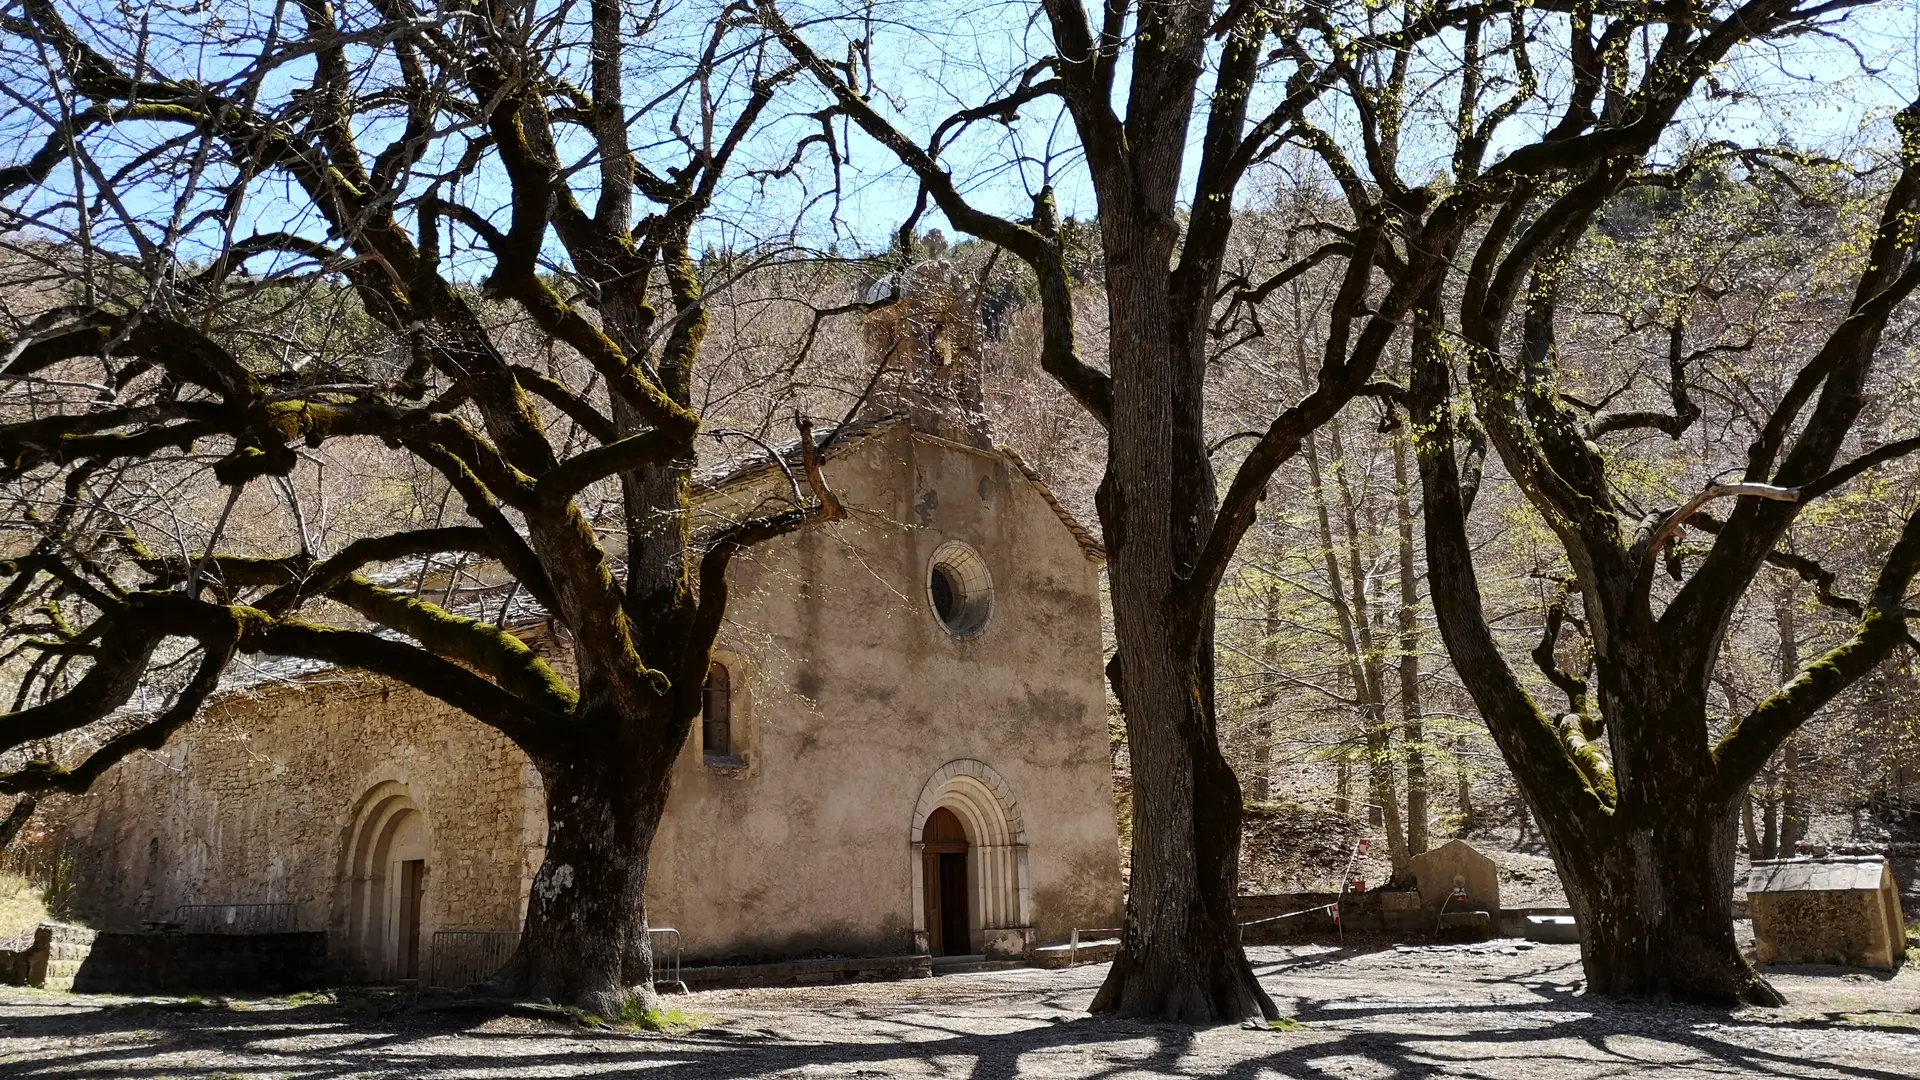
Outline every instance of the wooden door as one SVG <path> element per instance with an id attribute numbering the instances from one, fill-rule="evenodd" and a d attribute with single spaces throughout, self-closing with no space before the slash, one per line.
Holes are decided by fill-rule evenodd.
<path id="1" fill-rule="evenodd" d="M 416 981 L 420 976 L 420 946 L 421 914 L 424 886 L 424 860 L 409 860 L 401 864 L 400 978 Z"/>
<path id="2" fill-rule="evenodd" d="M 922 829 L 925 912 L 930 954 L 935 955 L 967 955 L 971 953 L 970 914 L 967 863 L 969 844 L 964 825 L 951 810 L 940 806 L 930 814 Z"/>
<path id="3" fill-rule="evenodd" d="M 939 856 L 936 852 L 924 852 L 922 856 L 923 890 L 923 924 L 927 931 L 929 955 L 944 955 L 941 919 Z"/>
<path id="4" fill-rule="evenodd" d="M 939 880 L 940 924 L 944 955 L 966 955 L 971 952 L 967 862 L 966 852 L 939 854 Z"/>

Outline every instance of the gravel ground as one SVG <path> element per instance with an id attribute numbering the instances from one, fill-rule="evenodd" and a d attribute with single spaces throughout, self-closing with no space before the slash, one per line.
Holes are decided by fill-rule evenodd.
<path id="1" fill-rule="evenodd" d="M 1301 945 L 1251 950 L 1264 983 L 1295 1022 L 1288 1030 L 1196 1029 L 1086 1017 L 1083 1010 L 1106 971 L 1102 965 L 1055 972 L 1023 969 L 904 982 L 793 989 L 716 991 L 674 1000 L 705 1026 L 682 1035 L 622 1035 L 577 1028 L 563 1021 L 398 998 L 200 1002 L 12 992 L 0 994 L 0 1077 L 168 1078 L 535 1077 L 644 1077 L 650 1080 L 865 1077 L 1102 1078 L 1216 1076 L 1262 1080 L 1277 1078 L 1465 1077 L 1564 1080 L 1610 1077 L 1920 1078 L 1920 965 L 1892 977 L 1829 969 L 1779 969 L 1770 974 L 1794 1003 L 1784 1010 L 1719 1011 L 1615 1005 L 1580 995 L 1577 948 L 1497 942 L 1487 946 L 1424 947 Z"/>

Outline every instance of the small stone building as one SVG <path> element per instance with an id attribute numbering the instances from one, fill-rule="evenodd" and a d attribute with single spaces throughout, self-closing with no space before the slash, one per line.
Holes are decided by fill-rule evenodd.
<path id="1" fill-rule="evenodd" d="M 1755 861 L 1746 884 L 1753 919 L 1758 957 L 1763 963 L 1817 963 L 1893 970 L 1905 955 L 1905 938 L 1898 888 L 1886 860 L 1876 855 Z"/>
<path id="2" fill-rule="evenodd" d="M 1121 889 L 1102 666 L 1099 547 L 1017 456 L 986 439 L 976 402 L 919 402 L 846 431 L 828 450 L 824 471 L 851 515 L 762 545 L 734 562 L 730 608 L 708 684 L 705 715 L 682 751 L 651 861 L 647 904 L 654 925 L 678 929 L 689 962 L 925 952 L 1009 956 L 1119 918 Z M 323 930 L 341 977 L 377 981 L 429 977 L 436 950 L 517 931 L 546 837 L 541 779 L 522 752 L 489 728 L 406 686 L 362 673 L 282 663 L 244 671 L 161 751 L 123 761 L 63 813 L 83 913 L 107 930 L 260 904 L 278 929 Z M 784 496 L 788 477 L 769 460 L 702 481 L 698 512 L 718 519 Z M 517 612 L 512 585 L 468 567 L 471 602 Z M 906 320 L 893 338 L 952 368 L 938 328 Z M 534 614 L 505 620 L 564 663 L 567 643 Z"/>

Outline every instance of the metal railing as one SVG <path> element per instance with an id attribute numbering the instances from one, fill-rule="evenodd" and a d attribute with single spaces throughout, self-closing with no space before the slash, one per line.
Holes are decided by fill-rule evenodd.
<path id="1" fill-rule="evenodd" d="M 290 933 L 297 929 L 297 905 L 290 902 L 275 903 L 184 904 L 176 908 L 170 928 L 189 933 L 240 934 Z"/>
<path id="2" fill-rule="evenodd" d="M 649 932 L 654 961 L 654 981 L 657 988 L 664 984 L 672 986 L 682 993 L 687 993 L 688 989 L 681 977 L 682 941 L 679 930 L 672 928 L 650 928 Z M 669 955 L 671 959 L 670 964 L 662 958 Z M 670 977 L 662 977 L 670 973 Z"/>
<path id="3" fill-rule="evenodd" d="M 671 986 L 685 995 L 687 984 L 680 979 L 680 931 L 668 926 L 648 926 L 647 931 L 647 942 L 653 946 L 653 986 L 659 990 L 660 986 Z M 672 957 L 672 963 L 666 963 L 662 957 Z"/>
<path id="4" fill-rule="evenodd" d="M 434 987 L 457 988 L 485 982 L 493 978 L 512 957 L 519 943 L 520 933 L 514 931 L 441 930 L 433 933 L 431 943 L 430 985 Z"/>

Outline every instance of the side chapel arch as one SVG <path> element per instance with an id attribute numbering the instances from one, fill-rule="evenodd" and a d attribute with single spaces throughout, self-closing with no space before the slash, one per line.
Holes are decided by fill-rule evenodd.
<path id="1" fill-rule="evenodd" d="M 422 912 L 430 837 L 427 820 L 403 783 L 383 781 L 373 786 L 356 804 L 349 827 L 338 887 L 345 918 L 346 966 L 361 978 L 378 981 L 421 978 L 426 974 Z"/>
<path id="2" fill-rule="evenodd" d="M 1003 777 L 983 761 L 958 758 L 938 768 L 924 786 L 913 811 L 909 833 L 912 874 L 912 914 L 916 950 L 926 952 L 929 942 L 927 876 L 925 868 L 925 831 L 929 815 L 943 807 L 959 819 L 966 833 L 971 951 L 996 956 L 1019 955 L 1030 945 L 1028 849 L 1019 807 Z"/>

